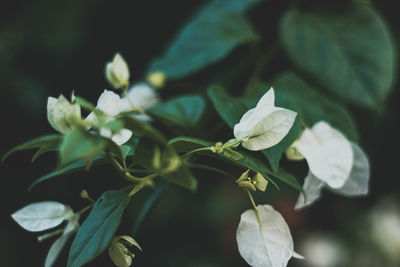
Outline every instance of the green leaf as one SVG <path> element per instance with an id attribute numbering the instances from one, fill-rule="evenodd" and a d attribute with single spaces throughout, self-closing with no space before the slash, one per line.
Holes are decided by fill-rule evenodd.
<path id="1" fill-rule="evenodd" d="M 170 184 L 165 181 L 160 181 L 157 185 L 156 187 L 148 198 L 142 206 L 138 213 L 135 217 L 135 220 L 132 228 L 131 235 L 134 236 L 136 235 L 138 229 L 143 222 L 145 220 L 151 209 L 159 198 L 162 193 L 167 189 L 168 189 L 169 185 Z"/>
<path id="2" fill-rule="evenodd" d="M 130 198 L 127 194 L 117 191 L 107 191 L 98 199 L 89 215 L 79 229 L 71 247 L 67 267 L 80 267 L 89 262 L 103 252 L 107 248 L 117 229 L 120 223 L 123 212 L 129 202 Z"/>
<path id="3" fill-rule="evenodd" d="M 232 128 L 233 128 L 235 124 L 239 122 L 244 113 L 249 109 L 244 101 L 239 98 L 236 98 L 229 95 L 223 87 L 219 86 L 213 86 L 208 89 L 207 93 L 213 104 L 218 113 L 227 124 Z"/>
<path id="4" fill-rule="evenodd" d="M 49 179 L 63 175 L 77 172 L 86 170 L 86 163 L 81 161 L 82 162 L 76 162 L 66 166 L 60 169 L 57 169 L 39 178 L 34 182 L 32 183 L 28 189 L 28 191 L 30 191 L 38 184 Z M 100 157 L 96 157 L 93 161 L 92 165 L 98 165 L 106 163 L 108 161 L 104 158 Z"/>
<path id="5" fill-rule="evenodd" d="M 168 48 L 164 55 L 154 61 L 150 67 L 149 72 L 158 71 L 165 73 L 168 78 L 172 80 L 182 78 L 195 72 L 222 59 L 230 53 L 233 49 L 239 45 L 255 40 L 259 38 L 249 22 L 243 15 L 249 8 L 263 0 L 212 0 L 193 17 L 180 32 Z"/>
<path id="6" fill-rule="evenodd" d="M 48 152 L 57 151 L 59 150 L 60 143 L 59 142 L 57 143 L 49 144 L 41 147 L 36 151 L 31 160 L 33 162 L 40 156 Z"/>
<path id="7" fill-rule="evenodd" d="M 307 127 L 311 127 L 317 122 L 322 120 L 326 121 L 334 127 L 338 129 L 346 135 L 350 139 L 354 141 L 358 140 L 358 134 L 355 123 L 351 116 L 343 106 L 323 96 L 304 81 L 300 77 L 293 73 L 286 73 L 277 77 L 273 82 L 276 92 L 277 102 L 284 101 L 284 99 L 290 99 L 289 107 L 298 113 L 302 121 Z"/>
<path id="8" fill-rule="evenodd" d="M 198 123 L 202 116 L 204 112 L 205 108 L 205 103 L 204 99 L 200 96 L 196 95 L 184 95 L 186 96 L 181 96 L 155 106 L 151 108 L 146 111 L 152 116 L 170 126 L 175 125 L 179 126 L 183 128 L 189 128 L 193 127 Z"/>
<path id="9" fill-rule="evenodd" d="M 381 18 L 370 6 L 358 4 L 348 11 L 339 14 L 309 13 L 299 11 L 294 9 L 286 12 L 281 22 L 281 39 L 288 56 L 300 70 L 315 80 L 318 84 L 343 98 L 360 105 L 368 107 L 380 107 L 390 91 L 394 75 L 395 59 L 395 50 L 388 30 Z"/>
<path id="10" fill-rule="evenodd" d="M 180 159 L 174 148 L 171 146 L 159 146 L 149 142 L 145 139 L 141 139 L 136 149 L 134 156 L 134 162 L 147 169 L 160 175 L 164 179 L 170 182 L 188 189 L 191 190 L 195 190 L 197 187 L 197 181 L 188 168 Z M 159 162 L 160 167 L 154 166 L 155 158 L 157 158 L 157 162 Z M 171 170 L 168 170 L 172 163 L 176 167 Z"/>
<path id="11" fill-rule="evenodd" d="M 66 134 L 62 143 L 60 147 L 60 167 L 64 167 L 68 164 L 81 160 L 87 163 L 89 163 L 97 156 L 101 155 L 106 148 L 110 141 L 107 139 L 91 133 L 81 129 L 76 128 L 72 130 L 67 134 Z"/>
<path id="12" fill-rule="evenodd" d="M 40 137 L 28 141 L 17 146 L 8 151 L 2 158 L 1 160 L 2 162 L 9 156 L 13 153 L 17 151 L 26 150 L 35 148 L 39 148 L 49 146 L 55 146 L 59 145 L 61 141 L 63 136 L 61 135 L 48 135 Z"/>

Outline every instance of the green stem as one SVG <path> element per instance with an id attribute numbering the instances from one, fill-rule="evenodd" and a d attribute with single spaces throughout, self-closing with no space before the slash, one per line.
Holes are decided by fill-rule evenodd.
<path id="1" fill-rule="evenodd" d="M 211 148 L 209 147 L 203 147 L 205 148 L 201 148 L 195 149 L 193 150 L 188 152 L 181 157 L 183 159 L 184 159 L 195 153 L 202 151 L 211 151 Z"/>
<path id="2" fill-rule="evenodd" d="M 88 210 L 92 208 L 93 207 L 95 203 L 93 203 L 89 205 L 84 208 L 78 212 L 77 213 L 78 215 L 82 215 L 84 213 Z"/>
<path id="3" fill-rule="evenodd" d="M 253 206 L 255 211 L 257 220 L 258 222 L 260 231 L 262 236 L 263 236 L 264 240 L 265 240 L 263 233 L 263 231 L 261 221 L 259 214 L 258 209 L 253 198 L 253 197 L 248 189 L 246 190 L 248 194 L 248 195 Z"/>

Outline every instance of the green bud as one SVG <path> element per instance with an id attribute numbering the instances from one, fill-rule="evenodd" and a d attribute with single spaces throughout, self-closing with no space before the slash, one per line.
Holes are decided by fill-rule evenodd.
<path id="1" fill-rule="evenodd" d="M 263 177 L 260 173 L 257 173 L 253 179 L 252 178 L 252 183 L 253 183 L 255 187 L 261 191 L 265 191 L 268 184 L 268 180 Z"/>
<path id="2" fill-rule="evenodd" d="M 286 149 L 285 153 L 287 158 L 290 160 L 296 161 L 303 160 L 304 158 L 304 157 L 298 150 L 294 142 L 290 147 Z"/>
<path id="3" fill-rule="evenodd" d="M 251 181 L 240 181 L 239 183 L 238 181 L 238 186 L 243 188 L 253 190 L 251 191 L 256 191 L 256 188 Z"/>

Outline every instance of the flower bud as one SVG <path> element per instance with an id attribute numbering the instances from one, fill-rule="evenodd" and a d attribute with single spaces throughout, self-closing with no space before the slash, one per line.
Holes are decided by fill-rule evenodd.
<path id="1" fill-rule="evenodd" d="M 265 191 L 268 184 L 268 180 L 267 180 L 259 173 L 258 172 L 252 180 L 252 184 L 253 183 L 255 187 L 261 191 Z"/>
<path id="2" fill-rule="evenodd" d="M 81 107 L 77 104 L 71 104 L 62 94 L 58 99 L 51 97 L 48 98 L 47 109 L 47 114 L 48 120 L 51 126 L 56 130 L 64 134 L 66 134 L 69 130 L 82 123 L 81 116 Z"/>
<path id="3" fill-rule="evenodd" d="M 123 236 L 118 236 L 113 238 L 110 244 L 109 249 L 109 255 L 112 260 L 115 264 L 116 266 L 121 267 L 127 267 L 131 266 L 132 262 L 132 259 L 136 256 L 128 250 L 127 246 L 130 247 L 134 246 L 138 248 L 140 250 L 142 250 L 140 246 L 132 237 L 125 235 Z"/>
<path id="4" fill-rule="evenodd" d="M 287 148 L 285 152 L 286 156 L 289 160 L 298 161 L 303 160 L 304 158 L 304 157 L 298 150 L 295 146 L 294 144 Z"/>
<path id="5" fill-rule="evenodd" d="M 166 77 L 164 73 L 159 71 L 155 71 L 155 72 L 150 73 L 147 78 L 148 83 L 155 88 L 161 88 L 165 86 L 166 81 Z"/>
<path id="6" fill-rule="evenodd" d="M 114 57 L 112 61 L 112 62 L 107 63 L 105 71 L 106 78 L 109 83 L 116 89 L 126 86 L 126 88 L 129 84 L 129 79 L 130 75 L 128 65 L 119 53 L 117 53 Z"/>

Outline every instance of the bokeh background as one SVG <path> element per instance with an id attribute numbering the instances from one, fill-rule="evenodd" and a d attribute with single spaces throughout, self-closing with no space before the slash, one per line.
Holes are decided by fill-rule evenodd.
<path id="1" fill-rule="evenodd" d="M 200 5 L 203 1 L 185 0 L 134 0 L 130 1 L 80 0 L 58 1 L 44 0 L 30 1 L 10 0 L 0 8 L 0 78 L 1 154 L 27 139 L 54 132 L 46 120 L 46 104 L 48 96 L 69 95 L 73 91 L 94 103 L 103 90 L 109 87 L 104 78 L 104 64 L 119 50 L 129 64 L 133 80 L 143 80 L 147 64 L 162 51 L 180 27 Z M 291 260 L 289 266 L 400 266 L 400 212 L 398 170 L 400 95 L 399 84 L 395 82 L 393 91 L 380 114 L 352 107 L 361 137 L 361 143 L 370 158 L 372 173 L 370 194 L 367 198 L 351 199 L 325 192 L 323 198 L 311 208 L 298 212 L 292 211 L 297 193 L 285 186 L 280 193 L 273 189 L 256 196 L 258 203 L 270 203 L 283 214 L 293 234 L 296 250 L 308 257 L 310 261 Z M 133 260 L 136 266 L 247 266 L 237 251 L 235 233 L 240 214 L 251 206 L 248 199 L 230 179 L 206 171 L 195 173 L 200 180 L 198 192 L 194 194 L 172 185 L 164 191 L 149 217 L 139 229 L 135 237 L 145 250 Z M 54 200 L 68 204 L 78 211 L 87 204 L 80 197 L 80 190 L 87 189 L 94 198 L 106 190 L 120 187 L 121 181 L 110 167 L 105 166 L 76 174 L 63 176 L 42 184 L 28 193 L 27 188 L 36 178 L 55 168 L 57 159 L 55 154 L 47 154 L 32 164 L 30 160 L 33 151 L 17 153 L 0 166 L 1 185 L 0 189 L 1 219 L 0 266 L 41 266 L 52 241 L 36 242 L 36 234 L 24 231 L 11 220 L 10 214 L 28 203 L 43 200 Z M 266 1 L 248 14 L 250 18 L 264 34 L 270 35 L 272 40 L 276 38 L 276 23 L 280 15 L 288 6 L 288 1 Z M 400 25 L 394 0 L 371 1 L 390 27 L 395 44 L 399 43 Z M 132 215 L 148 192 L 144 192 L 127 209 L 121 229 L 129 230 Z M 281 50 L 271 64 L 275 68 L 271 72 L 271 77 L 288 64 Z M 103 255 L 88 266 L 113 266 L 107 255 Z M 166 98 L 183 91 L 168 87 L 159 93 Z M 291 165 L 299 171 L 295 174 L 301 178 L 305 176 L 306 164 Z M 68 254 L 66 249 L 58 262 L 59 266 L 64 266 Z M 338 1 L 323 1 L 334 9 Z"/>

